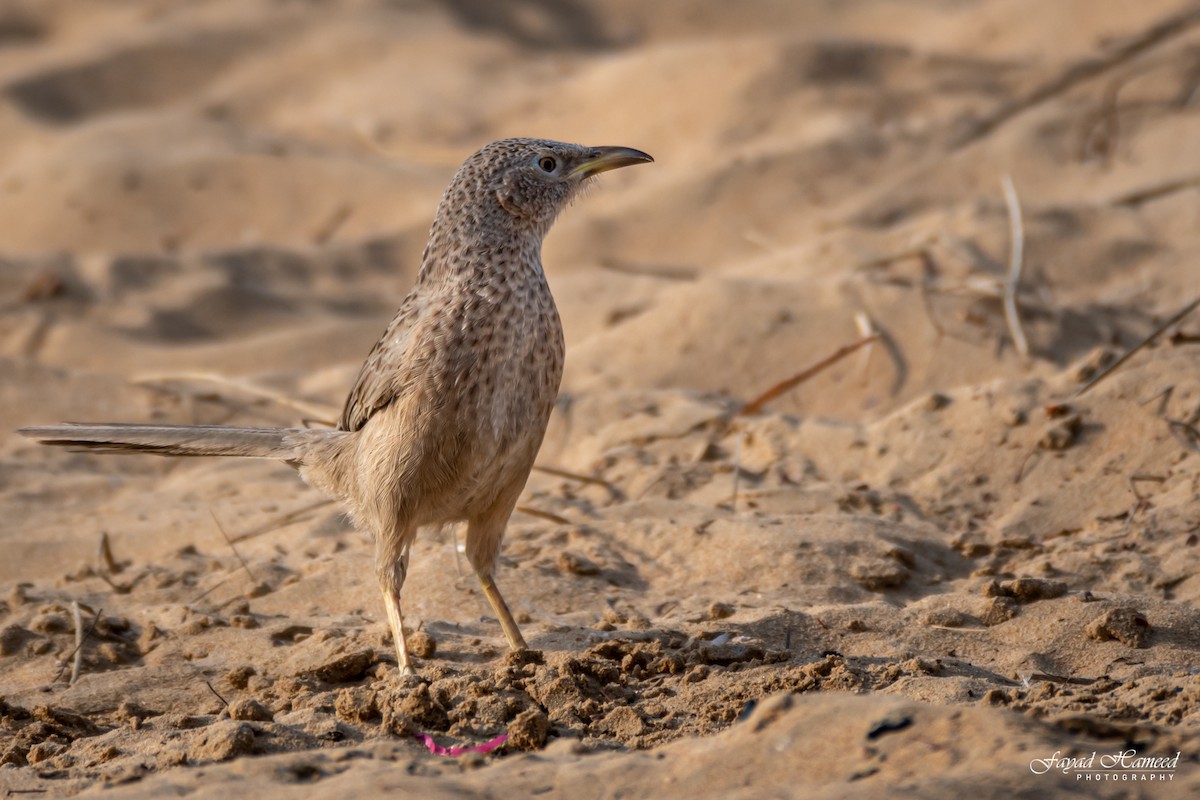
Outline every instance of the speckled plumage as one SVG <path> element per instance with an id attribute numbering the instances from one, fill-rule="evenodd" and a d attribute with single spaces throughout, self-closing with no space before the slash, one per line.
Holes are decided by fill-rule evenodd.
<path id="1" fill-rule="evenodd" d="M 562 328 L 541 264 L 541 242 L 559 213 L 592 175 L 605 170 L 653 160 L 646 154 L 626 148 L 594 148 L 536 139 L 505 139 L 486 146 L 466 160 L 442 196 L 415 285 L 365 361 L 334 431 L 206 426 L 75 425 L 26 428 L 20 432 L 46 442 L 110 452 L 148 452 L 166 455 L 232 455 L 282 458 L 296 465 L 307 481 L 346 502 L 358 523 L 372 532 L 376 543 L 376 567 L 402 670 L 409 670 L 399 601 L 412 541 L 421 526 L 466 521 L 468 556 L 514 650 L 526 645 L 492 578 L 503 532 L 537 455 L 558 390 L 565 355 Z"/>

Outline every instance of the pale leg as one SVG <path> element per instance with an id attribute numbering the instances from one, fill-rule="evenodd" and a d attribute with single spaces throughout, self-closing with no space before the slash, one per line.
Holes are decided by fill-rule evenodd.
<path id="1" fill-rule="evenodd" d="M 399 601 L 399 593 L 386 588 L 382 592 L 389 622 L 396 648 L 399 672 L 403 675 L 411 675 L 416 674 L 409 660 Z"/>
<path id="2" fill-rule="evenodd" d="M 491 575 L 481 571 L 477 571 L 478 578 L 484 593 L 497 616 L 501 624 L 510 647 L 514 651 L 527 649 L 527 645 L 507 605 L 499 591 Z"/>
<path id="3" fill-rule="evenodd" d="M 394 560 L 391 568 L 380 575 L 380 583 L 390 628 L 392 633 L 397 654 L 398 668 L 402 675 L 414 675 L 415 671 L 411 664 L 407 648 L 400 602 L 400 593 L 406 576 L 409 559 L 409 552 L 406 546 L 398 558 Z"/>

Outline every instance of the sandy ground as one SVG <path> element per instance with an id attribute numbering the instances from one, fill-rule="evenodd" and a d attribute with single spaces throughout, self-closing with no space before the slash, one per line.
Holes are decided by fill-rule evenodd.
<path id="1" fill-rule="evenodd" d="M 543 253 L 569 338 L 564 392 L 538 463 L 589 479 L 536 472 L 509 530 L 498 578 L 535 651 L 513 658 L 446 530 L 419 541 L 404 595 L 421 677 L 397 676 L 365 538 L 282 464 L 75 455 L 0 435 L 0 789 L 114 797 L 375 796 L 389 789 L 429 797 L 729 797 L 1194 796 L 1200 789 L 1200 313 L 1182 321 L 1079 397 L 1088 379 L 1200 293 L 1200 5 L 1175 0 L 928 0 L 801 3 L 301 0 L 31 0 L 0 5 L 0 430 L 59 420 L 293 424 L 334 415 L 362 359 L 412 281 L 435 202 L 459 161 L 487 140 L 515 134 L 638 147 L 656 155 L 656 165 L 610 174 L 558 222 Z M 1150 782 L 1035 767 L 1049 757 L 1102 757 L 1128 751 L 1179 761 Z M 857 338 L 866 322 L 881 340 L 747 416 L 741 404 Z M 1024 237 L 1015 303 L 1029 354 L 1019 353 L 1002 303 L 1014 240 L 1003 177 L 1011 177 Z M 429 752 L 416 733 L 443 747 L 478 745 L 508 733 L 502 749 L 453 758 Z M 86 631 L 77 682 L 69 684 L 78 626 Z"/>

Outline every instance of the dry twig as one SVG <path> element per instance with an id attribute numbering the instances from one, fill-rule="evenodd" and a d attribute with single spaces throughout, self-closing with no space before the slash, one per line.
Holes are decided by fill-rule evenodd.
<path id="1" fill-rule="evenodd" d="M 79 613 L 80 608 L 78 601 L 74 601 L 74 609 L 76 613 L 76 644 L 74 648 L 62 662 L 60 668 L 52 682 L 57 682 L 62 676 L 66 668 L 68 661 L 74 661 L 71 683 L 74 683 L 78 673 L 82 647 L 93 631 L 104 609 L 98 610 L 88 629 L 81 637 L 79 633 L 81 627 Z"/>
<path id="2" fill-rule="evenodd" d="M 1028 357 L 1029 353 L 1028 344 L 1021 323 L 1017 306 L 1017 298 L 1023 262 L 1024 234 L 1020 203 L 1010 175 L 1005 175 L 1002 180 L 1002 184 L 1009 217 L 1011 234 L 1009 274 L 1004 286 L 1004 302 L 1005 316 L 1015 348 L 1022 357 Z"/>
<path id="3" fill-rule="evenodd" d="M 1108 70 L 1125 63 L 1158 45 L 1183 34 L 1191 27 L 1200 23 L 1200 8 L 1187 3 L 1184 9 L 1161 20 L 1104 55 L 1086 58 L 1069 65 L 1065 70 L 1017 98 L 1005 103 L 994 113 L 972 125 L 961 133 L 951 145 L 951 150 L 956 150 L 985 137 L 1019 114 L 1053 97 L 1063 94 L 1078 85 Z"/>
<path id="4" fill-rule="evenodd" d="M 514 509 L 521 513 L 550 521 L 556 524 L 565 525 L 571 524 L 569 520 L 556 514 L 524 505 L 519 505 Z"/>
<path id="5" fill-rule="evenodd" d="M 843 346 L 829 356 L 804 370 L 776 384 L 751 401 L 742 406 L 737 413 L 742 416 L 750 416 L 759 412 L 768 403 L 816 375 L 839 361 L 855 351 L 879 339 L 878 333 L 862 338 L 848 345 Z"/>
<path id="6" fill-rule="evenodd" d="M 335 501 L 331 499 L 323 499 L 309 505 L 283 514 L 256 528 L 231 538 L 231 543 L 241 542 L 279 529 L 302 519 L 313 511 L 322 507 L 333 504 Z"/>
<path id="7" fill-rule="evenodd" d="M 139 384 L 197 381 L 212 383 L 230 388 L 254 397 L 261 398 L 298 411 L 318 420 L 324 420 L 338 417 L 338 410 L 331 407 L 295 399 L 277 391 L 214 373 L 185 371 L 181 372 L 144 374 L 134 377 L 133 382 Z"/>
<path id="8" fill-rule="evenodd" d="M 209 681 L 205 680 L 205 684 L 212 694 L 217 697 L 218 700 L 220 700 L 225 708 L 229 707 L 228 701 L 219 693 L 215 689 Z"/>
<path id="9" fill-rule="evenodd" d="M 237 549 L 213 510 L 210 507 L 210 514 L 220 533 L 233 553 L 240 563 L 242 567 L 256 584 L 258 580 L 250 568 L 248 564 Z"/>
<path id="10" fill-rule="evenodd" d="M 1124 353 L 1111 364 L 1094 376 L 1071 395 L 1071 399 L 1075 399 L 1081 396 L 1120 367 L 1139 351 L 1152 343 L 1164 332 L 1182 320 L 1200 305 L 1200 297 L 1197 297 L 1161 324 L 1146 337 Z"/>
<path id="11" fill-rule="evenodd" d="M 542 473 L 580 482 L 604 487 L 610 494 L 614 500 L 623 499 L 624 495 L 615 485 L 605 479 L 574 472 L 558 468 L 539 465 L 535 464 L 532 469 Z"/>
<path id="12" fill-rule="evenodd" d="M 72 601 L 72 610 L 75 632 L 75 647 L 69 684 L 72 685 L 77 681 L 82 664 L 82 648 L 85 635 L 83 629 L 82 617 L 80 607 L 78 600 Z"/>

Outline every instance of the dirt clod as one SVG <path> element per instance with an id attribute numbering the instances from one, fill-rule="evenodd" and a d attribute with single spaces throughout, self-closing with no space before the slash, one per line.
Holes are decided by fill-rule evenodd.
<path id="1" fill-rule="evenodd" d="M 407 636 L 407 646 L 410 653 L 416 657 L 424 659 L 432 658 L 436 652 L 437 642 L 430 634 L 424 631 L 415 631 Z"/>
<path id="2" fill-rule="evenodd" d="M 361 680 L 376 662 L 377 658 L 375 652 L 371 650 L 361 650 L 339 656 L 305 672 L 304 675 L 315 677 L 327 683 L 346 683 Z"/>
<path id="3" fill-rule="evenodd" d="M 253 730 L 248 724 L 234 720 L 224 720 L 207 727 L 199 734 L 187 751 L 188 762 L 216 762 L 229 760 L 235 757 L 251 753 L 254 747 L 255 738 Z"/>
<path id="4" fill-rule="evenodd" d="M 1096 641 L 1117 640 L 1132 648 L 1145 648 L 1151 628 L 1149 621 L 1143 613 L 1129 606 L 1111 609 L 1088 625 L 1086 634 Z"/>
<path id="5" fill-rule="evenodd" d="M 507 731 L 509 738 L 506 743 L 514 749 L 523 750 L 532 750 L 539 749 L 545 742 L 550 729 L 550 719 L 538 708 L 529 708 L 522 712 L 508 725 Z"/>
<path id="6" fill-rule="evenodd" d="M 274 718 L 272 712 L 256 699 L 251 697 L 245 697 L 232 701 L 228 708 L 229 715 L 233 720 L 248 721 L 270 721 Z"/>

